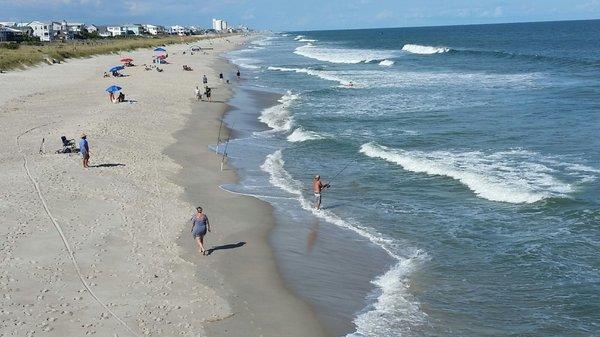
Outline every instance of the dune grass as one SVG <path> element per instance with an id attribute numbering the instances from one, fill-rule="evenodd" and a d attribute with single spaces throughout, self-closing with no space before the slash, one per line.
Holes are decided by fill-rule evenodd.
<path id="1" fill-rule="evenodd" d="M 8 48 L 0 46 L 0 70 L 6 71 L 10 69 L 21 68 L 38 64 L 43 62 L 48 58 L 54 59 L 60 61 L 71 58 L 77 58 L 86 57 L 99 54 L 106 54 L 124 51 L 130 51 L 140 48 L 148 48 L 163 45 L 194 42 L 204 39 L 208 39 L 208 36 L 167 36 L 169 37 L 149 38 L 142 37 L 132 38 L 110 39 L 76 40 L 74 41 L 45 43 L 38 45 L 19 44 L 17 49 Z"/>

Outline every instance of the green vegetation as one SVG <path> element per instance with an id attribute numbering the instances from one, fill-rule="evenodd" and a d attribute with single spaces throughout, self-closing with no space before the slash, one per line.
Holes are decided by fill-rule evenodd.
<path id="1" fill-rule="evenodd" d="M 193 42 L 208 38 L 205 36 L 170 36 L 166 37 L 150 38 L 143 37 L 116 39 L 100 39 L 78 40 L 63 42 L 39 43 L 29 43 L 25 42 L 20 44 L 10 43 L 0 43 L 0 70 L 5 70 L 24 67 L 38 64 L 49 58 L 58 61 L 62 61 L 69 58 L 73 58 L 86 57 L 99 54 L 105 54 L 123 51 L 130 51 L 141 48 L 149 48 L 162 45 Z"/>

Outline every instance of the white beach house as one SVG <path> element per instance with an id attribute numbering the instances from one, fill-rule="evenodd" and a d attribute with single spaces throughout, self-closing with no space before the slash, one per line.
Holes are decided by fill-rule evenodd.
<path id="1" fill-rule="evenodd" d="M 190 32 L 189 31 L 188 29 L 182 26 L 176 25 L 170 27 L 169 33 L 173 35 L 177 35 L 181 36 L 185 35 Z"/>
<path id="2" fill-rule="evenodd" d="M 140 24 L 127 24 L 123 26 L 122 27 L 125 35 L 136 35 L 138 36 L 143 34 L 144 33 L 144 29 L 142 25 Z"/>
<path id="3" fill-rule="evenodd" d="M 38 21 L 34 21 L 28 24 L 32 29 L 33 31 L 33 36 L 38 37 L 41 41 L 45 42 L 49 42 L 53 40 L 54 36 L 53 25 L 48 23 L 43 23 Z"/>
<path id="4" fill-rule="evenodd" d="M 106 28 L 109 33 L 114 37 L 115 36 L 125 35 L 125 32 L 123 27 L 121 26 L 107 26 Z"/>
<path id="5" fill-rule="evenodd" d="M 144 24 L 143 26 L 145 30 L 148 34 L 156 36 L 156 35 L 163 34 L 165 33 L 165 29 L 163 26 L 148 24 Z"/>

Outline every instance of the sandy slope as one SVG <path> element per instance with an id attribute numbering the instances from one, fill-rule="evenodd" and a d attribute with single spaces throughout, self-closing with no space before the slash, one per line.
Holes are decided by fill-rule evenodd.
<path id="1" fill-rule="evenodd" d="M 182 55 L 188 45 L 168 46 L 171 64 L 162 66 L 165 72 L 145 71 L 140 66 L 124 70 L 130 77 L 114 79 L 100 77 L 103 71 L 124 56 L 132 56 L 137 64 L 150 62 L 152 51 L 142 50 L 124 54 L 100 56 L 0 75 L 0 235 L 0 336 L 126 336 L 130 335 L 177 336 L 204 336 L 204 325 L 232 316 L 234 312 L 213 284 L 198 281 L 196 264 L 187 261 L 176 241 L 182 229 L 187 229 L 193 207 L 182 198 L 183 189 L 169 180 L 182 168 L 164 154 L 163 150 L 175 142 L 172 134 L 185 126 L 193 101 L 193 89 L 204 72 L 209 76 L 215 100 L 225 99 L 229 93 L 222 86 L 209 66 L 221 51 L 235 47 L 243 38 L 234 36 L 229 43 L 222 40 L 216 41 L 209 55 Z M 84 171 L 79 156 L 52 153 L 61 147 L 59 137 L 76 138 L 81 131 L 88 133 L 91 150 L 91 165 L 101 165 Z M 117 83 L 134 103 L 112 104 L 108 102 L 104 88 Z M 218 117 L 225 105 L 216 103 L 201 103 L 208 114 Z M 195 68 L 192 72 L 181 71 L 182 63 Z M 44 154 L 38 154 L 42 138 Z M 215 280 L 217 271 L 212 271 Z"/>

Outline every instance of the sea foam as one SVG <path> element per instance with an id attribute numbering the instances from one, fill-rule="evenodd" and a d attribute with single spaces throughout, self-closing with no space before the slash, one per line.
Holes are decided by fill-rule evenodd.
<path id="1" fill-rule="evenodd" d="M 379 64 L 379 65 L 384 66 L 389 66 L 387 67 L 391 66 L 396 62 L 389 60 L 386 59 L 386 60 L 381 61 Z"/>
<path id="2" fill-rule="evenodd" d="M 309 43 L 307 44 L 296 48 L 294 53 L 305 57 L 327 62 L 334 63 L 348 64 L 365 63 L 381 60 L 394 57 L 394 52 L 392 51 L 379 50 L 357 49 L 331 48 L 320 47 Z"/>
<path id="3" fill-rule="evenodd" d="M 303 129 L 305 128 L 299 127 L 294 130 L 289 136 L 288 134 L 287 140 L 291 142 L 302 142 L 312 140 L 324 139 L 326 137 L 316 132 Z"/>
<path id="4" fill-rule="evenodd" d="M 291 130 L 293 123 L 293 117 L 288 109 L 294 100 L 298 99 L 298 95 L 292 94 L 289 90 L 286 94 L 281 97 L 278 101 L 280 104 L 264 109 L 261 113 L 258 119 L 262 122 L 266 124 L 276 132 L 283 132 Z"/>
<path id="5" fill-rule="evenodd" d="M 277 67 L 269 66 L 267 69 L 269 70 L 287 72 L 291 72 L 302 73 L 318 77 L 325 80 L 334 81 L 339 83 L 344 86 L 349 86 L 352 81 L 341 77 L 330 71 L 318 70 L 303 68 L 295 68 Z"/>
<path id="6" fill-rule="evenodd" d="M 437 151 L 429 152 L 395 149 L 372 143 L 366 143 L 361 146 L 360 152 L 370 157 L 383 159 L 389 162 L 399 165 L 407 171 L 450 177 L 462 183 L 480 197 L 493 201 L 513 203 L 532 203 L 552 197 L 566 197 L 574 190 L 571 185 L 558 179 L 551 175 L 553 169 L 538 162 L 526 161 L 531 156 L 518 151 L 507 151 L 488 154 L 477 151 L 471 152 L 459 152 Z"/>
<path id="7" fill-rule="evenodd" d="M 444 53 L 448 52 L 452 49 L 445 47 L 438 47 L 422 45 L 412 44 L 405 44 L 402 49 L 404 51 L 415 54 L 420 54 L 424 55 Z"/>

